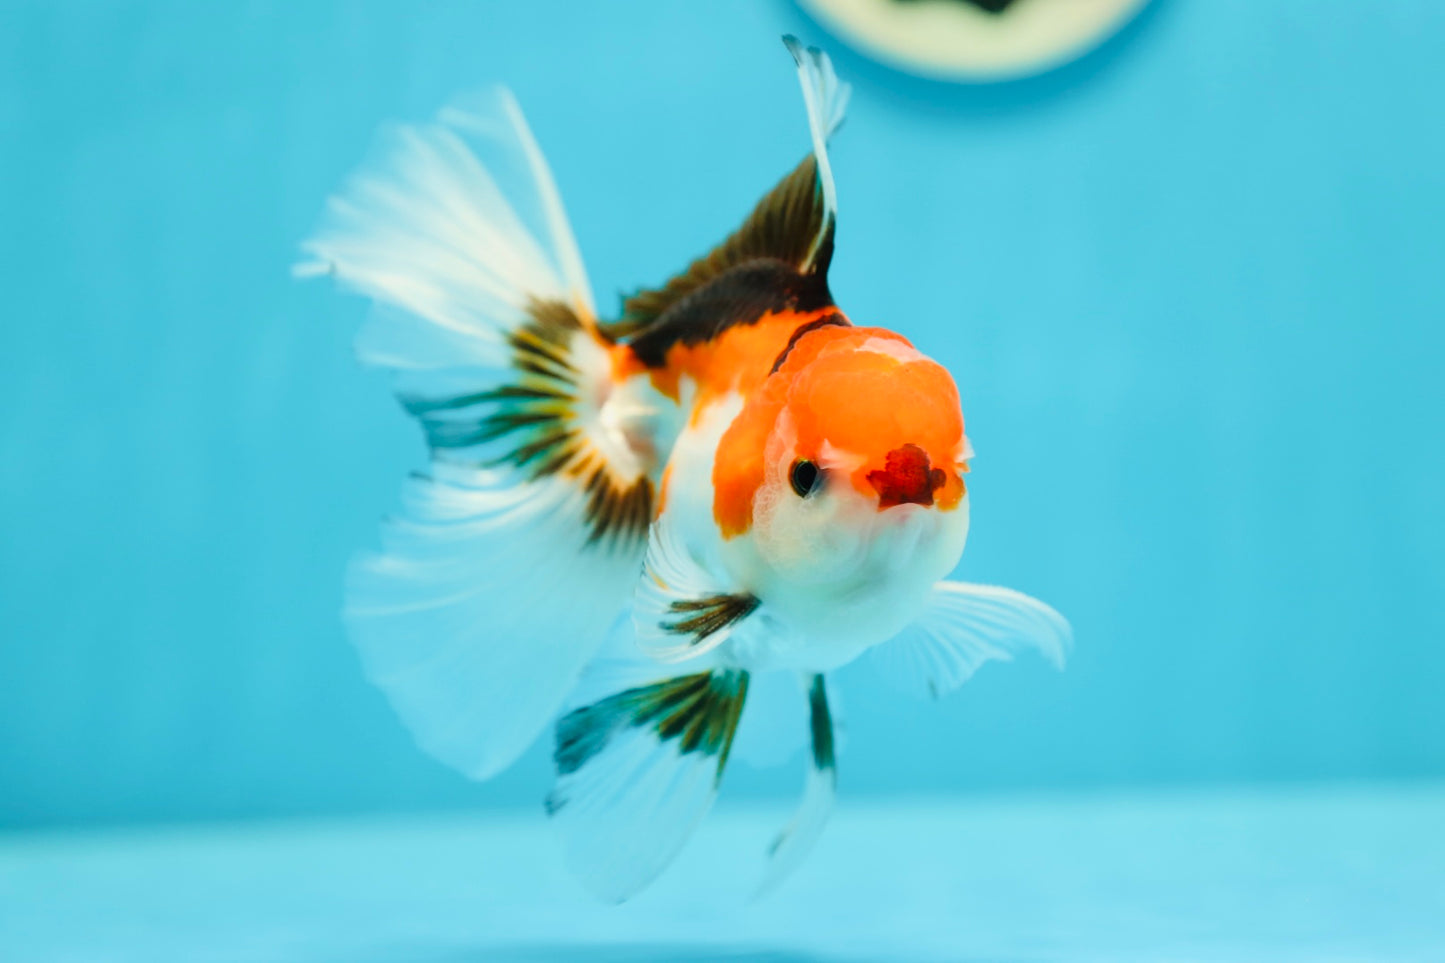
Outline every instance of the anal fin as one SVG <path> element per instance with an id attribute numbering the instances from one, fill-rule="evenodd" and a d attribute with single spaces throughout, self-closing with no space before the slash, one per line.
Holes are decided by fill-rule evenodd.
<path id="1" fill-rule="evenodd" d="M 571 711 L 559 720 L 556 732 L 556 782 L 546 808 L 563 833 L 569 864 L 587 887 L 605 900 L 621 902 L 642 889 L 671 862 L 713 803 L 747 694 L 749 673 L 735 669 L 715 669 L 630 687 Z"/>
<path id="2" fill-rule="evenodd" d="M 811 746 L 803 797 L 791 821 L 775 839 L 769 849 L 769 864 L 763 881 L 756 892 L 757 897 L 766 894 L 797 868 L 816 843 L 831 813 L 836 792 L 836 753 L 832 713 L 829 707 L 824 676 L 816 673 L 808 683 L 808 716 Z"/>

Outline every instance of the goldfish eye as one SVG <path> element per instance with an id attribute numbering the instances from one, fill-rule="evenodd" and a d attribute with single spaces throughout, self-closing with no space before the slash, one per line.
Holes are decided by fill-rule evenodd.
<path id="1" fill-rule="evenodd" d="M 790 483 L 795 493 L 801 497 L 805 497 L 821 487 L 822 473 L 814 462 L 804 459 L 799 459 L 793 463 L 790 473 Z"/>

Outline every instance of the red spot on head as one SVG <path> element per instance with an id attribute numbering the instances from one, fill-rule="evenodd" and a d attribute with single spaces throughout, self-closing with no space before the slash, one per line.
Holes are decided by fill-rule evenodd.
<path id="1" fill-rule="evenodd" d="M 906 339 L 885 329 L 825 326 L 801 334 L 773 373 L 763 381 L 720 441 L 714 467 L 714 514 L 725 539 L 744 533 L 751 527 L 754 500 L 767 478 L 766 448 L 777 427 L 785 418 L 794 437 L 787 458 L 826 459 L 830 450 L 841 454 L 838 472 L 860 496 L 880 498 L 880 508 L 909 503 L 927 505 L 945 512 L 959 507 L 965 494 L 964 425 L 956 386 L 945 368 L 917 353 Z"/>
<path id="2" fill-rule="evenodd" d="M 887 453 L 884 470 L 875 470 L 868 473 L 867 479 L 879 495 L 879 508 L 884 509 L 903 504 L 933 505 L 934 493 L 945 484 L 947 476 L 943 470 L 931 467 L 929 457 L 925 450 L 913 444 L 906 444 Z"/>

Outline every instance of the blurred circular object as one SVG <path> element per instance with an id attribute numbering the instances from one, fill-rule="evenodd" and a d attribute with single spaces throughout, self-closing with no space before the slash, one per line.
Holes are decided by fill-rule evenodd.
<path id="1" fill-rule="evenodd" d="M 847 40 L 875 58 L 909 72 L 935 78 L 980 82 L 1008 80 L 1043 72 L 1081 56 L 1123 27 L 1149 0 L 799 0 L 811 13 Z"/>

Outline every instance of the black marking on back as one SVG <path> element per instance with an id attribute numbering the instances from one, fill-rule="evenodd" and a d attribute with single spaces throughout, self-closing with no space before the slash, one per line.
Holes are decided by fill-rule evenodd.
<path id="1" fill-rule="evenodd" d="M 744 619 L 759 607 L 760 600 L 749 594 L 736 595 L 722 594 L 694 600 L 674 600 L 669 607 L 670 612 L 678 616 L 676 621 L 662 623 L 660 627 L 665 631 L 675 634 L 692 636 L 689 645 L 699 645 L 713 634 Z"/>
<path id="2" fill-rule="evenodd" d="M 716 780 L 721 778 L 745 700 L 749 677 L 745 670 L 730 669 L 688 675 L 628 689 L 564 715 L 557 723 L 554 760 L 559 777 L 574 774 L 600 753 L 615 735 L 630 727 L 651 727 L 660 743 L 677 740 L 680 754 L 699 753 L 717 757 Z M 555 791 L 548 796 L 546 804 L 549 815 L 555 813 L 567 802 L 566 797 Z"/>
<path id="3" fill-rule="evenodd" d="M 443 398 L 401 397 L 402 405 L 421 422 L 432 451 L 456 451 L 503 443 L 499 450 L 479 459 L 486 467 L 514 466 L 535 480 L 563 473 L 586 493 L 585 513 L 589 526 L 588 544 L 631 549 L 644 542 L 652 516 L 653 486 L 647 475 L 628 481 L 618 479 L 602 455 L 590 446 L 577 426 L 579 373 L 569 356 L 575 337 L 585 334 L 581 321 L 568 305 L 553 301 L 534 301 L 528 308 L 529 320 L 507 335 L 517 379 L 496 389 Z"/>
<path id="4" fill-rule="evenodd" d="M 606 328 L 612 338 L 628 337 L 640 360 L 657 368 L 671 344 L 708 341 L 734 324 L 754 322 L 766 311 L 811 310 L 832 304 L 826 278 L 833 251 L 835 225 L 825 221 L 825 209 L 814 156 L 810 154 L 763 199 L 737 231 L 660 288 L 640 291 L 624 301 L 622 319 Z"/>
<path id="5" fill-rule="evenodd" d="M 825 315 L 799 327 L 794 331 L 785 347 L 779 354 L 771 368 L 769 373 L 775 373 L 780 369 L 800 339 L 809 332 L 825 327 L 838 326 L 848 327 L 852 324 L 840 313 L 834 313 Z"/>
<path id="6" fill-rule="evenodd" d="M 800 274 L 783 262 L 775 260 L 754 260 L 729 269 L 705 286 L 695 290 L 677 302 L 654 324 L 629 342 L 634 353 L 645 365 L 656 368 L 665 365 L 667 351 L 676 344 L 692 345 L 711 341 L 733 326 L 754 323 L 769 312 L 794 311 L 811 311 L 831 306 L 832 299 L 825 280 L 819 276 Z"/>

